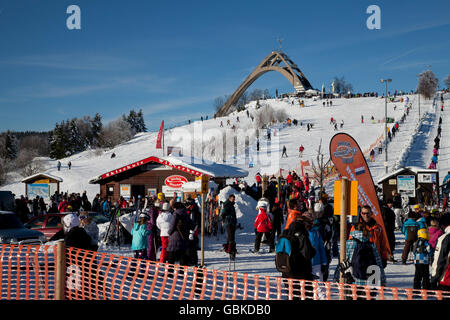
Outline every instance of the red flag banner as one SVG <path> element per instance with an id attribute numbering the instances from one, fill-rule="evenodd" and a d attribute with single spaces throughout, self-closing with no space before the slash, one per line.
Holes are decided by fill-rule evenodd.
<path id="1" fill-rule="evenodd" d="M 158 133 L 156 144 L 156 149 L 162 149 L 162 144 L 161 146 L 163 132 L 164 128 L 164 121 L 163 119 Z"/>
<path id="2" fill-rule="evenodd" d="M 389 252 L 390 252 L 389 244 L 376 191 L 374 186 L 373 179 L 365 158 L 357 142 L 349 135 L 345 133 L 339 133 L 334 135 L 330 141 L 330 157 L 336 168 L 341 176 L 347 177 L 349 181 L 358 181 L 358 203 L 361 207 L 368 204 L 372 210 L 374 219 L 383 229 L 385 242 Z"/>

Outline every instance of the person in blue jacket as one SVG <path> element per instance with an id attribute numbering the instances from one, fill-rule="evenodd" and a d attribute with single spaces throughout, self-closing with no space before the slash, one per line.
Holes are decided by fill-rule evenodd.
<path id="1" fill-rule="evenodd" d="M 448 183 L 449 181 L 450 183 L 450 172 L 449 170 L 443 181 L 443 183 L 444 185 Z"/>
<path id="2" fill-rule="evenodd" d="M 131 248 L 134 252 L 134 257 L 140 259 L 147 259 L 147 255 L 148 237 L 151 233 L 151 230 L 147 230 L 147 221 L 149 220 L 149 216 L 145 213 L 141 213 L 138 218 L 139 220 L 135 222 L 131 231 L 132 239 L 132 244 Z"/>
<path id="3" fill-rule="evenodd" d="M 323 282 L 323 278 L 324 270 L 327 268 L 328 262 L 327 256 L 325 250 L 324 242 L 321 235 L 320 230 L 321 225 L 319 219 L 314 219 L 313 225 L 309 231 L 309 237 L 310 241 L 316 252 L 311 261 L 312 263 L 312 274 L 318 281 Z M 319 299 L 325 299 L 325 291 L 323 287 L 318 287 L 318 295 Z"/>
<path id="4" fill-rule="evenodd" d="M 405 237 L 405 242 L 403 251 L 402 256 L 402 264 L 406 264 L 406 261 L 414 243 L 417 239 L 417 232 L 419 229 L 419 225 L 416 220 L 419 214 L 414 211 L 408 213 L 408 218 L 402 226 L 402 232 Z M 421 208 L 417 205 L 413 209 Z"/>

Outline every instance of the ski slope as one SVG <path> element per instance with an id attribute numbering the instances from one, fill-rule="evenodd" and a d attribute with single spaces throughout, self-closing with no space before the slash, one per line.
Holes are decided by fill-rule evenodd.
<path id="1" fill-rule="evenodd" d="M 256 151 L 256 136 L 251 118 L 247 116 L 246 111 L 235 112 L 226 117 L 195 122 L 165 131 L 165 145 L 181 147 L 184 156 L 190 155 L 212 161 L 220 162 L 225 159 L 227 164 L 233 164 L 249 171 L 249 176 L 244 180 L 250 185 L 254 183 L 256 172 L 275 174 L 281 169 L 289 170 L 293 169 L 300 170 L 300 160 L 315 161 L 318 146 L 322 140 L 322 150 L 325 160 L 329 158 L 329 142 L 332 136 L 338 132 L 345 132 L 354 137 L 363 151 L 368 153 L 384 133 L 385 99 L 378 97 L 333 99 L 333 107 L 324 107 L 321 100 L 305 99 L 305 107 L 300 107 L 298 100 L 284 99 L 272 99 L 264 101 L 275 110 L 284 110 L 290 118 L 299 120 L 298 126 L 277 123 L 271 126 L 271 144 L 265 137 L 265 129 L 260 132 L 260 152 Z M 450 118 L 447 110 L 440 112 L 440 101 L 437 100 L 439 107 L 433 106 L 433 100 L 425 101 L 421 98 L 421 115 L 424 119 L 419 123 L 417 96 L 408 95 L 409 101 L 412 105 L 409 114 L 400 126 L 399 131 L 388 146 L 388 168 L 391 172 L 400 166 L 413 165 L 427 168 L 432 154 L 433 140 L 436 134 L 439 115 L 443 117 L 441 144 L 438 166 L 441 180 L 450 168 Z M 90 201 L 99 191 L 99 186 L 87 183 L 91 178 L 108 171 L 153 155 L 160 156 L 163 151 L 155 149 L 157 132 L 149 132 L 136 135 L 133 139 L 110 150 L 89 150 L 61 160 L 62 164 L 61 172 L 56 169 L 57 160 L 45 159 L 43 172 L 62 177 L 61 190 L 69 193 L 86 191 Z M 274 253 L 254 254 L 250 252 L 255 238 L 253 224 L 256 213 L 256 201 L 244 194 L 237 194 L 236 203 L 238 222 L 244 228 L 236 231 L 236 240 L 238 253 L 235 264 L 235 270 L 240 273 L 257 273 L 263 275 L 280 276 L 274 265 Z M 206 267 L 211 269 L 228 270 L 229 266 L 228 255 L 220 251 L 222 243 L 226 242 L 226 234 L 221 234 L 216 238 L 205 238 L 205 257 Z M 403 265 L 389 263 L 386 269 L 387 285 L 397 287 L 412 287 L 414 272 L 413 264 Z M 235 155 L 233 148 L 227 148 L 225 154 L 220 154 L 223 144 L 217 145 L 217 140 L 234 141 L 233 131 L 238 134 L 246 133 L 248 148 L 243 149 Z M 368 162 L 375 183 L 385 173 L 385 154 L 378 155 L 376 150 L 375 162 Z M 10 176 L 11 182 L 1 187 L 0 190 L 10 190 L 19 196 L 25 193 L 25 185 L 20 182 L 23 177 L 15 173 Z M 387 108 L 388 117 L 399 120 L 405 112 L 406 102 L 401 103 L 397 97 L 397 101 L 388 103 Z M 113 248 L 102 245 L 98 250 L 128 256 L 133 256 L 129 247 Z M 400 259 L 404 239 L 402 233 L 396 233 L 397 242 L 394 257 Z M 247 107 L 250 115 L 256 115 L 256 102 L 251 102 Z M 337 260 L 335 257 L 330 266 L 330 279 L 332 279 Z M 229 187 L 221 191 L 221 197 L 225 197 L 234 190 Z M 305 148 L 301 160 L 297 152 L 301 143 Z M 338 122 L 338 128 L 336 132 L 330 120 L 331 116 Z M 281 158 L 282 147 L 286 145 L 288 157 Z M 262 163 L 257 162 L 258 155 L 270 160 Z M 248 161 L 250 157 L 253 161 L 253 167 L 249 168 Z M 245 141 L 239 136 L 238 143 L 245 145 Z M 307 123 L 313 124 L 313 128 L 308 132 Z M 101 232 L 105 232 L 106 226 L 100 225 Z M 72 161 L 72 170 L 68 169 L 67 164 Z M 344 127 L 340 128 L 340 121 L 344 119 Z M 113 152 L 117 155 L 114 159 L 110 157 Z M 450 95 L 445 95 L 446 105 Z M 373 124 L 370 119 L 372 115 L 375 120 Z M 364 123 L 360 122 L 364 115 Z M 230 120 L 229 127 L 226 120 Z M 230 129 L 234 125 L 236 129 Z"/>

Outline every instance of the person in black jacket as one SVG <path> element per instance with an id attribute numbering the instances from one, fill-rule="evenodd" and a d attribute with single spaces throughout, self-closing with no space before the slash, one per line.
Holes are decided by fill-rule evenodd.
<path id="1" fill-rule="evenodd" d="M 91 237 L 87 234 L 85 230 L 79 226 L 80 222 L 78 216 L 75 214 L 67 214 L 63 219 L 63 228 L 52 237 L 49 241 L 64 239 L 65 245 L 68 247 L 73 247 L 82 249 L 87 250 L 93 250 L 93 247 L 91 243 Z"/>
<path id="2" fill-rule="evenodd" d="M 235 195 L 231 194 L 225 202 L 221 214 L 222 222 L 227 231 L 227 243 L 224 245 L 225 249 L 228 253 L 234 253 L 235 249 L 235 234 L 237 222 L 236 213 L 234 206 L 235 202 Z"/>
<path id="3" fill-rule="evenodd" d="M 393 199 L 389 198 L 386 202 L 386 205 L 382 207 L 382 215 L 385 228 L 391 252 L 391 254 L 388 260 L 394 262 L 393 254 L 395 247 L 395 229 L 396 217 L 394 211 L 392 210 L 393 206 Z"/>
<path id="4" fill-rule="evenodd" d="M 312 259 L 316 252 L 309 239 L 309 232 L 307 228 L 307 225 L 304 220 L 304 217 L 300 216 L 293 222 L 289 225 L 288 229 L 283 230 L 281 237 L 285 237 L 290 241 L 291 247 L 291 252 L 289 260 L 291 271 L 287 273 L 282 272 L 282 278 L 288 278 L 308 280 L 312 281 L 313 279 L 311 258 Z M 293 284 L 293 291 L 296 298 L 300 297 L 300 284 Z M 305 288 L 307 297 L 312 297 L 313 295 L 312 286 L 306 284 Z"/>
<path id="5" fill-rule="evenodd" d="M 174 211 L 172 220 L 168 231 L 169 235 L 169 244 L 167 248 L 167 259 L 168 263 L 173 264 L 177 261 L 179 261 L 180 265 L 189 265 L 190 259 L 188 255 L 188 250 L 190 230 L 195 230 L 195 223 L 191 220 L 186 212 L 184 205 L 180 202 L 175 202 L 173 205 Z"/>
<path id="6" fill-rule="evenodd" d="M 273 220 L 272 239 L 279 239 L 279 238 L 281 234 L 281 227 L 284 221 L 284 218 L 282 210 L 282 206 L 278 198 L 276 198 L 273 206 L 271 206 L 271 210 L 273 218 Z"/>

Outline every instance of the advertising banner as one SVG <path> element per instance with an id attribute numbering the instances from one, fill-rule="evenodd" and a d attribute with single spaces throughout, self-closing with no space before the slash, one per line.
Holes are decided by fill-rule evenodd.
<path id="1" fill-rule="evenodd" d="M 33 200 L 37 196 L 44 198 L 45 200 L 49 200 L 50 196 L 49 191 L 49 184 L 45 183 L 40 183 L 38 184 L 28 184 L 27 189 L 28 198 Z"/>
<path id="2" fill-rule="evenodd" d="M 156 149 L 160 149 L 163 148 L 161 144 L 163 138 L 164 124 L 164 119 L 161 123 L 161 124 L 158 134 L 156 144 Z"/>
<path id="3" fill-rule="evenodd" d="M 358 203 L 361 207 L 368 204 L 372 209 L 374 220 L 383 228 L 385 240 L 389 251 L 390 250 L 386 232 L 375 188 L 371 174 L 365 158 L 357 142 L 349 135 L 345 133 L 339 133 L 334 135 L 330 141 L 330 157 L 340 175 L 349 179 L 349 181 L 358 181 Z"/>

